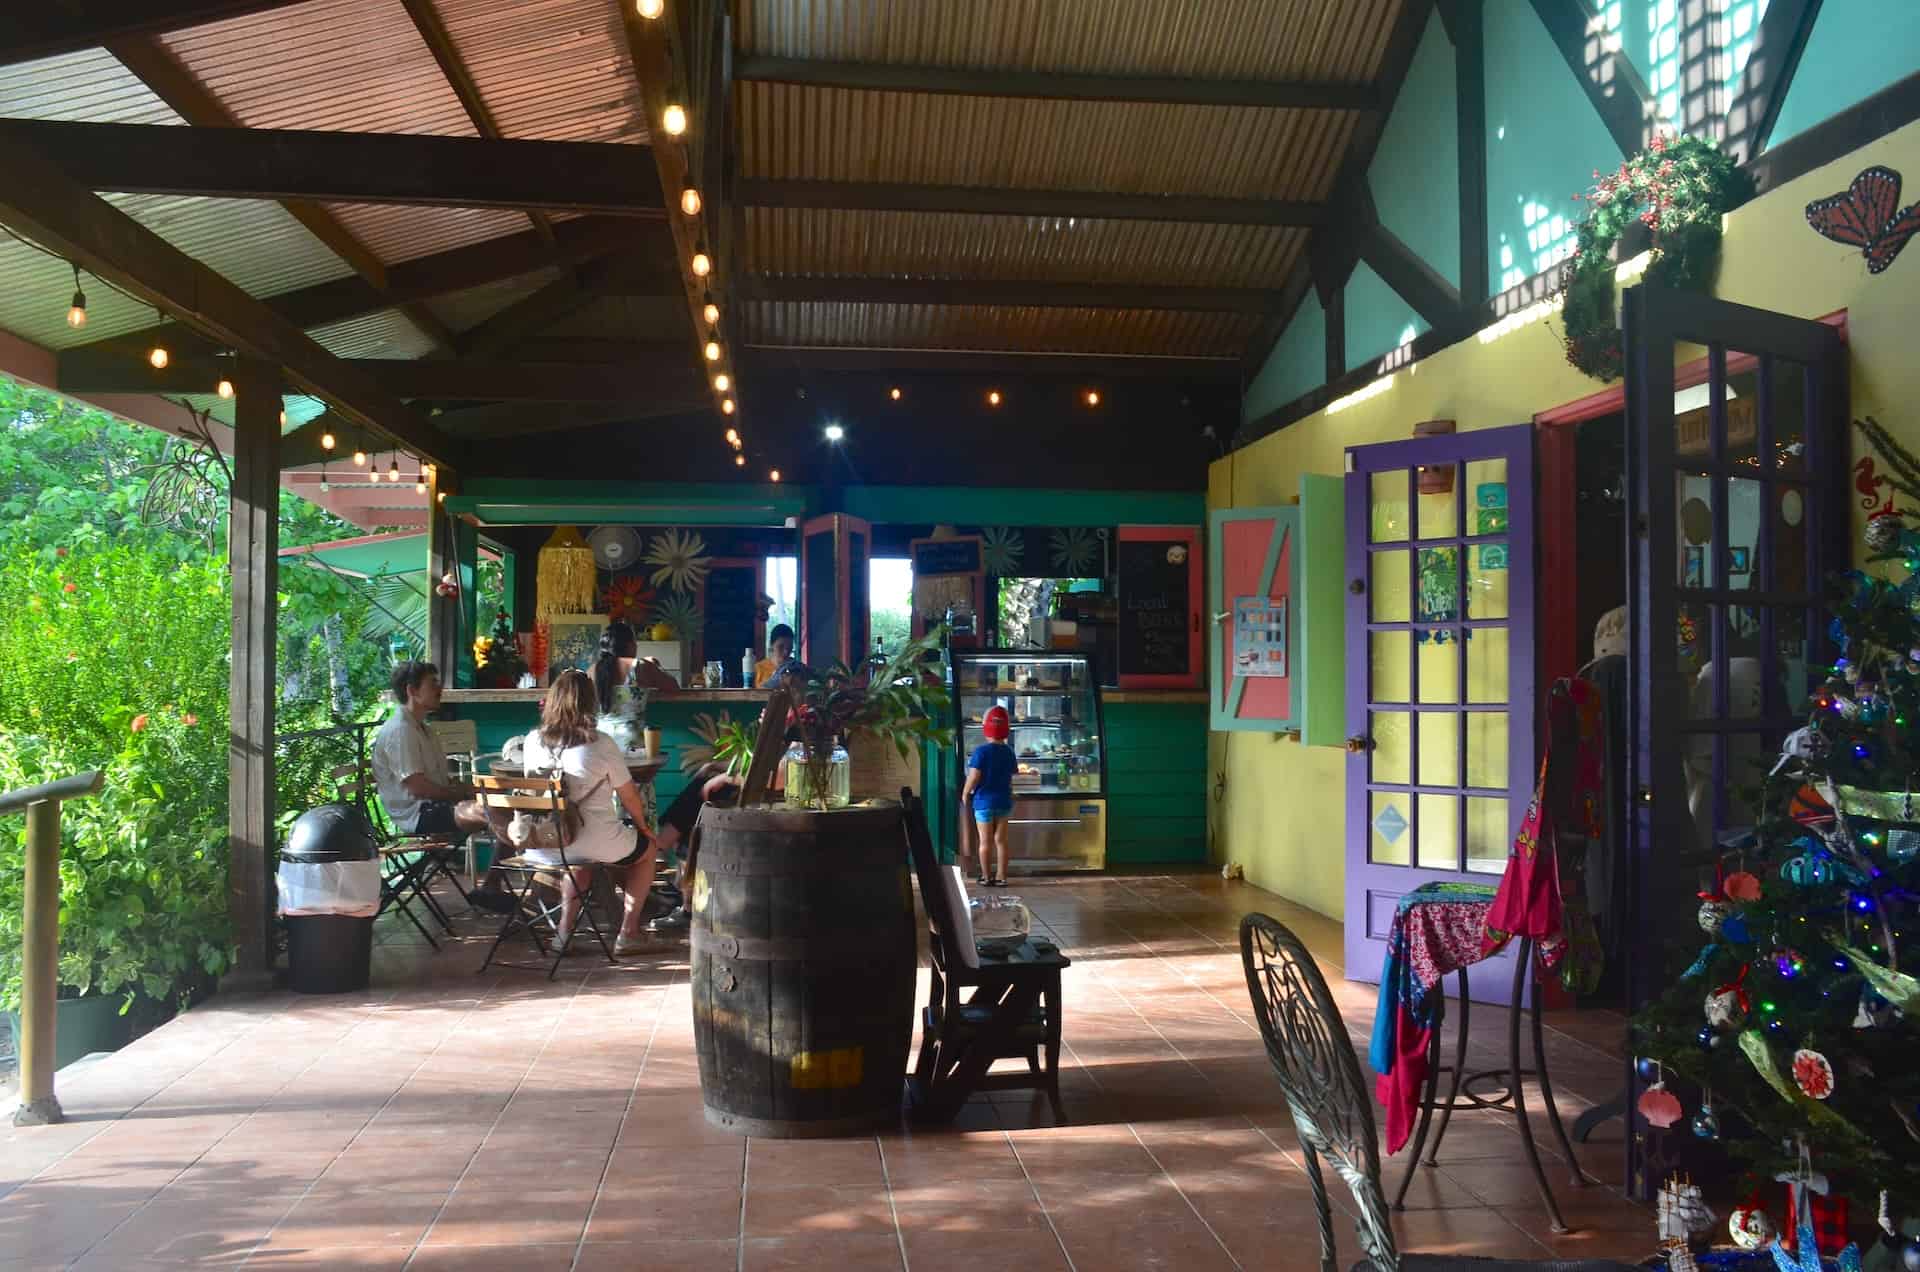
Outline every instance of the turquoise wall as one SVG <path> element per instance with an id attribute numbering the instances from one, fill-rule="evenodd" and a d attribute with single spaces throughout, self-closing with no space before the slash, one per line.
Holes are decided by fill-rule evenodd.
<path id="1" fill-rule="evenodd" d="M 1623 157 L 1527 0 L 1487 0 L 1484 16 L 1490 289 L 1496 294 L 1570 255 L 1581 206 L 1572 196 L 1593 186 L 1593 172 L 1615 170 Z"/>
<path id="2" fill-rule="evenodd" d="M 1430 17 L 1369 169 L 1369 182 L 1381 222 L 1447 280 L 1458 285 L 1460 277 L 1457 98 L 1454 50 L 1438 15 Z M 1383 351 L 1356 344 L 1352 325 L 1355 315 L 1352 293 L 1347 298 L 1349 355 Z"/>
<path id="3" fill-rule="evenodd" d="M 1348 367 L 1362 365 L 1403 345 L 1428 328 L 1409 304 L 1363 262 L 1356 266 L 1345 290 L 1346 346 Z"/>
<path id="4" fill-rule="evenodd" d="M 1137 701 L 1108 703 L 1103 707 L 1109 788 L 1107 861 L 1109 865 L 1200 864 L 1207 863 L 1206 814 L 1208 727 L 1206 703 L 1164 703 Z"/>
<path id="5" fill-rule="evenodd" d="M 1910 0 L 1824 0 L 1768 144 L 1779 144 L 1920 69 L 1920 4 Z"/>
<path id="6" fill-rule="evenodd" d="M 1250 381 L 1243 396 L 1242 421 L 1248 421 L 1295 400 L 1325 382 L 1325 314 L 1316 295 L 1310 291 L 1255 377 Z"/>

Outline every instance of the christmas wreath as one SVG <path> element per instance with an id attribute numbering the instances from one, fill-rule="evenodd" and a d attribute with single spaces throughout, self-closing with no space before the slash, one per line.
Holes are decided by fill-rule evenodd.
<path id="1" fill-rule="evenodd" d="M 1711 142 L 1687 136 L 1670 138 L 1656 133 L 1647 150 L 1625 161 L 1614 175 L 1602 176 L 1595 170 L 1596 185 L 1590 193 L 1574 195 L 1590 209 L 1578 228 L 1576 246 L 1563 272 L 1563 342 L 1570 365 L 1604 382 L 1618 378 L 1623 368 L 1622 335 L 1616 316 L 1614 247 L 1634 219 L 1647 226 L 1654 237 L 1646 279 L 1665 286 L 1706 291 L 1718 266 L 1722 216 L 1752 195 L 1751 179 Z"/>

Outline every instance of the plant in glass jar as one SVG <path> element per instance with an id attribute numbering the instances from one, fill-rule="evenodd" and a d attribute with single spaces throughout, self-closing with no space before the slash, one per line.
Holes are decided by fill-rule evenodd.
<path id="1" fill-rule="evenodd" d="M 917 640 L 905 643 L 881 665 L 856 671 L 840 661 L 824 669 L 790 673 L 788 687 L 794 703 L 789 716 L 790 744 L 785 763 L 786 800 L 789 806 L 816 809 L 844 808 L 850 801 L 850 760 L 842 743 L 850 734 L 865 734 L 892 744 L 904 760 L 915 745 L 945 747 L 953 742 L 952 728 L 946 724 L 949 697 L 942 681 L 927 674 L 923 665 L 944 639 L 944 629 L 936 628 Z"/>

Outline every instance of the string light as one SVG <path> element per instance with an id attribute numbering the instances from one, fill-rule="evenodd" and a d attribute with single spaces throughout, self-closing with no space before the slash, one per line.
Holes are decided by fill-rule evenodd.
<path id="1" fill-rule="evenodd" d="M 322 434 L 320 441 L 321 447 L 325 450 L 330 452 L 335 448 L 336 442 L 335 435 L 329 430 L 325 430 Z"/>
<path id="2" fill-rule="evenodd" d="M 900 401 L 903 397 L 902 390 L 898 387 L 894 387 L 889 390 L 889 396 L 892 401 Z"/>
<path id="3" fill-rule="evenodd" d="M 656 20 L 661 16 L 664 10 L 664 0 L 636 0 L 636 11 L 641 18 L 649 20 Z"/>
<path id="4" fill-rule="evenodd" d="M 389 481 L 393 483 L 398 483 L 400 476 L 396 455 L 391 459 L 388 475 Z"/>
<path id="5" fill-rule="evenodd" d="M 426 493 L 427 488 L 423 473 L 419 479 L 417 479 L 414 488 L 416 493 L 421 494 Z"/>
<path id="6" fill-rule="evenodd" d="M 730 416 L 735 413 L 736 407 L 734 400 L 730 398 L 725 398 L 721 404 L 722 413 Z"/>
<path id="7" fill-rule="evenodd" d="M 730 445 L 736 448 L 740 447 L 741 443 L 741 439 L 740 435 L 736 429 L 731 427 L 726 430 L 725 439 Z"/>
<path id="8" fill-rule="evenodd" d="M 1085 391 L 1084 398 L 1085 402 L 1088 407 L 1097 407 L 1101 401 L 1101 394 L 1096 390 L 1089 390 Z"/>
<path id="9" fill-rule="evenodd" d="M 702 316 L 707 325 L 714 326 L 718 323 L 720 316 L 719 306 L 709 300 L 703 307 Z"/>
<path id="10" fill-rule="evenodd" d="M 743 453 L 736 453 L 734 462 L 737 467 L 744 467 L 746 463 L 746 459 Z"/>
<path id="11" fill-rule="evenodd" d="M 235 390 L 231 381 L 223 377 L 218 382 L 216 386 L 216 394 L 223 399 L 231 399 L 234 395 Z"/>
<path id="12" fill-rule="evenodd" d="M 699 216 L 703 203 L 700 195 L 696 188 L 688 187 L 682 190 L 680 198 L 680 205 L 684 214 L 689 217 Z"/>
<path id="13" fill-rule="evenodd" d="M 720 359 L 722 350 L 720 344 L 716 341 L 708 341 L 704 347 L 704 357 L 710 362 L 716 362 Z"/>
<path id="14" fill-rule="evenodd" d="M 997 407 L 1002 403 L 1002 395 L 998 389 L 989 391 L 987 395 L 987 401 L 990 406 Z"/>
<path id="15" fill-rule="evenodd" d="M 67 316 L 67 322 L 70 327 L 77 329 L 84 326 L 87 319 L 86 300 L 81 285 L 79 268 L 74 264 L 73 269 L 75 289 Z"/>
<path id="16" fill-rule="evenodd" d="M 772 469 L 769 475 L 771 481 L 777 483 L 781 481 L 781 474 L 779 469 Z"/>
<path id="17" fill-rule="evenodd" d="M 156 369 L 163 369 L 170 363 L 170 355 L 164 345 L 156 342 L 149 352 L 148 357 L 149 364 Z M 156 307 L 156 323 L 164 323 L 164 314 Z"/>
<path id="18" fill-rule="evenodd" d="M 677 104 L 669 104 L 665 109 L 662 116 L 663 130 L 671 137 L 679 137 L 687 131 L 688 119 L 685 109 Z"/>
<path id="19" fill-rule="evenodd" d="M 704 278 L 710 274 L 712 267 L 710 257 L 703 251 L 695 253 L 691 259 L 690 266 L 692 273 L 697 277 Z"/>
<path id="20" fill-rule="evenodd" d="M 716 374 L 713 378 L 713 387 L 717 392 L 724 393 L 730 391 L 731 381 L 729 375 L 723 372 Z"/>
<path id="21" fill-rule="evenodd" d="M 355 451 L 352 456 L 352 460 L 355 465 L 363 467 L 367 465 L 368 457 L 363 447 L 362 443 L 357 442 Z"/>

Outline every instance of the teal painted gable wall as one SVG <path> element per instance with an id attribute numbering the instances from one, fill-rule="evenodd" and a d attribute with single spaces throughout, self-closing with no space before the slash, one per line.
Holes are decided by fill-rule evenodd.
<path id="1" fill-rule="evenodd" d="M 1429 328 L 1409 304 L 1363 262 L 1356 266 L 1345 290 L 1346 346 L 1348 366 L 1358 366 L 1398 348 Z"/>
<path id="2" fill-rule="evenodd" d="M 1912 0 L 1824 0 L 1768 144 L 1779 144 L 1920 69 L 1920 4 Z"/>
<path id="3" fill-rule="evenodd" d="M 1612 171 L 1623 157 L 1527 0 L 1488 0 L 1484 16 L 1488 185 L 1489 287 L 1495 294 L 1570 255 L 1580 206 L 1571 196 L 1592 186 L 1594 170 Z"/>
<path id="4" fill-rule="evenodd" d="M 1455 55 L 1438 15 L 1430 17 L 1369 169 L 1369 183 L 1381 222 L 1447 280 L 1459 284 L 1459 182 Z M 1351 327 L 1347 345 L 1350 353 L 1367 353 L 1368 346 L 1356 345 Z M 1354 317 L 1353 300 L 1349 293 L 1347 311 L 1350 324 Z"/>
<path id="5" fill-rule="evenodd" d="M 1310 291 L 1255 377 L 1248 385 L 1242 399 L 1242 420 L 1251 420 L 1294 400 L 1325 382 L 1325 314 L 1317 296 Z"/>

